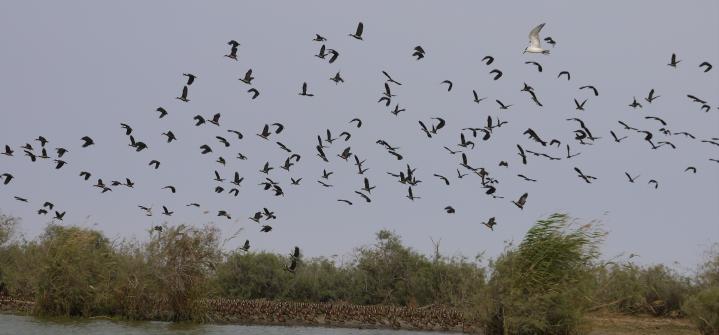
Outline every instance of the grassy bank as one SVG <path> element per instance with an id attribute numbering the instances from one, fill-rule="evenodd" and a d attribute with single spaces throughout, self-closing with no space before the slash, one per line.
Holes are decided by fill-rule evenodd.
<path id="1" fill-rule="evenodd" d="M 718 307 L 715 299 L 719 285 L 719 253 L 712 251 L 704 267 L 693 277 L 682 276 L 665 266 L 638 266 L 629 261 L 607 264 L 600 261 L 599 246 L 607 234 L 591 224 L 577 224 L 565 215 L 555 214 L 535 224 L 520 243 L 508 246 L 502 254 L 484 266 L 476 259 L 421 254 L 402 244 L 400 237 L 389 231 L 378 231 L 375 244 L 356 249 L 351 259 L 340 265 L 326 258 L 306 259 L 300 255 L 295 274 L 284 270 L 290 262 L 290 255 L 221 250 L 219 231 L 214 227 L 165 226 L 161 232 L 153 232 L 145 242 L 131 241 L 110 242 L 101 232 L 72 226 L 48 226 L 42 236 L 29 241 L 12 237 L 18 219 L 0 216 L 0 291 L 35 303 L 31 313 L 38 315 L 88 317 L 102 315 L 134 320 L 183 320 L 210 321 L 212 309 L 204 302 L 219 298 L 240 301 L 263 299 L 279 302 L 326 303 L 344 305 L 447 309 L 461 313 L 464 324 L 479 325 L 488 334 L 584 334 L 598 325 L 586 317 L 587 313 L 608 312 L 626 315 L 651 315 L 657 317 L 688 317 L 707 334 L 716 334 Z"/>

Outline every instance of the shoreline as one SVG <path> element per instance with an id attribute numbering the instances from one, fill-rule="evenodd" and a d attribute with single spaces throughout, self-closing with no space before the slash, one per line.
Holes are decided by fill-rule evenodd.
<path id="1" fill-rule="evenodd" d="M 249 300 L 217 298 L 203 300 L 202 303 L 206 309 L 206 324 L 235 325 L 301 327 L 341 328 L 352 329 L 378 329 L 478 334 L 482 334 L 479 326 L 465 323 L 462 313 L 454 309 L 440 306 L 427 306 L 418 308 L 397 306 L 368 306 L 339 303 L 308 303 L 262 300 Z M 34 302 L 5 297 L 0 299 L 0 314 L 31 316 Z M 125 321 L 121 316 L 94 316 L 80 319 L 104 319 L 112 321 Z M 157 319 L 148 321 L 167 321 Z M 126 320 L 130 321 L 144 321 L 146 320 Z"/>

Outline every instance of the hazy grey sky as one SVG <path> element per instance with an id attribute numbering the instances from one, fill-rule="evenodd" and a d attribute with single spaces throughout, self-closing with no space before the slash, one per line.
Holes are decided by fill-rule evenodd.
<path id="1" fill-rule="evenodd" d="M 423 252 L 431 251 L 430 237 L 441 240 L 443 253 L 498 255 L 506 240 L 519 240 L 534 221 L 558 210 L 584 220 L 600 219 L 610 234 L 604 246 L 605 256 L 634 252 L 641 255 L 640 263 L 674 262 L 693 267 L 711 243 L 719 241 L 719 165 L 708 158 L 719 158 L 719 148 L 698 140 L 719 136 L 719 68 L 704 74 L 697 65 L 705 60 L 719 66 L 719 3 L 715 1 L 668 2 L 646 1 L 598 2 L 558 1 L 549 2 L 397 1 L 342 2 L 338 1 L 223 1 L 207 2 L 169 1 L 3 1 L 0 5 L 0 114 L 0 145 L 12 144 L 17 157 L 0 156 L 0 173 L 11 172 L 17 179 L 0 189 L 0 210 L 23 218 L 22 231 L 32 237 L 41 231 L 50 218 L 34 214 L 46 200 L 67 211 L 64 224 L 95 225 L 111 237 L 146 236 L 146 229 L 167 219 L 159 214 L 163 204 L 175 211 L 171 224 L 216 222 L 227 235 L 241 227 L 246 229 L 229 247 L 250 238 L 253 248 L 284 252 L 298 244 L 308 256 L 343 254 L 374 239 L 373 233 L 385 227 L 397 231 L 407 244 Z M 450 156 L 442 146 L 457 147 L 461 127 L 482 127 L 488 114 L 510 123 L 468 153 L 472 166 L 483 167 L 500 180 L 497 200 L 484 195 L 478 177 L 456 179 L 459 156 Z M 42 134 L 50 140 L 47 148 L 66 147 L 68 165 L 56 171 L 50 159 L 31 163 L 18 147 Z M 282 122 L 287 129 L 275 138 L 303 156 L 290 173 L 278 168 L 288 154 L 254 135 L 265 123 Z M 347 146 L 368 162 L 373 202 L 368 205 L 353 193 L 363 185 L 354 165 L 335 156 Z M 530 28 L 546 21 L 542 34 L 558 41 L 550 55 L 522 55 Z M 324 163 L 315 156 L 316 136 L 329 128 L 336 134 L 346 130 L 353 134 L 349 143 L 338 140 L 327 151 L 331 163 Z M 410 162 L 423 182 L 413 189 L 422 199 L 412 202 L 405 198 L 406 187 L 385 172 L 402 170 Z M 236 170 L 245 178 L 239 197 L 213 193 L 215 168 L 227 179 Z M 385 81 L 383 69 L 405 85 L 393 86 L 394 102 L 408 110 L 395 117 L 378 101 Z M 565 142 L 582 155 L 569 160 L 551 161 L 533 156 L 522 166 L 514 145 L 563 157 Z M 678 148 L 651 150 L 640 134 L 623 130 L 617 120 L 654 132 L 655 138 L 671 140 Z M 282 183 L 287 195 L 280 199 L 256 186 L 264 177 L 258 171 L 267 160 L 275 167 L 269 176 Z M 577 125 L 564 119 L 580 116 L 599 139 L 593 146 L 580 146 L 572 137 Z M 264 206 L 277 212 L 272 233 L 264 234 L 247 217 Z M 430 140 L 420 132 L 417 121 L 437 116 L 447 119 L 447 126 Z M 316 32 L 328 38 L 326 45 L 341 52 L 334 65 L 314 57 L 321 44 L 311 41 Z M 107 182 L 132 178 L 137 184 L 134 191 L 120 186 L 102 196 L 92 185 L 98 176 Z M 136 138 L 146 142 L 150 149 L 137 154 L 128 147 L 120 122 L 131 124 Z M 679 135 L 665 138 L 648 115 L 663 117 L 672 131 L 689 131 L 698 137 L 694 141 Z M 562 149 L 543 147 L 521 134 L 530 126 L 544 138 L 562 140 Z M 239 78 L 252 67 L 260 97 L 253 102 Z M 627 107 L 634 95 L 641 100 L 652 87 L 662 97 L 638 111 Z M 184 84 L 183 71 L 198 75 L 186 104 L 176 99 Z M 193 115 L 209 116 L 222 113 L 221 126 L 193 127 Z M 225 150 L 214 137 L 233 138 L 225 129 L 239 129 L 246 137 Z M 399 162 L 374 142 L 380 138 L 399 148 L 405 159 Z M 533 86 L 545 107 L 538 109 L 521 89 L 523 81 Z M 238 63 L 225 58 L 231 38 L 240 42 Z M 696 94 L 714 107 L 707 114 L 685 96 Z M 365 22 L 364 42 L 348 37 L 359 21 Z M 599 180 L 587 185 L 571 170 L 576 166 Z M 334 171 L 328 190 L 317 183 L 323 169 Z M 530 195 L 523 211 L 510 203 L 526 191 Z M 416 62 L 410 53 L 419 44 L 428 52 L 425 59 Z M 498 222 L 493 233 L 479 223 L 494 215 Z M 180 140 L 167 145 L 161 133 L 171 129 Z M 585 112 L 575 112 L 573 99 L 588 99 Z M 81 150 L 81 136 L 94 137 L 96 146 Z M 676 70 L 666 66 L 673 51 L 682 61 Z M 631 137 L 619 144 L 612 142 L 609 130 Z M 315 98 L 296 95 L 305 80 Z M 346 82 L 338 86 L 327 79 L 339 70 Z M 578 86 L 594 84 L 601 94 L 596 98 Z M 155 217 L 145 217 L 138 204 L 154 206 Z M 452 178 L 450 188 L 432 176 L 435 172 Z M 215 216 L 219 208 L 233 214 L 232 222 Z M 472 88 L 488 99 L 479 104 L 472 102 Z M 154 111 L 160 105 L 171 113 L 160 121 Z M 494 99 L 515 105 L 507 111 L 499 111 Z M 201 144 L 210 144 L 216 153 L 200 156 Z M 539 74 L 526 60 L 540 61 L 545 70 Z M 496 82 L 488 72 L 497 67 L 505 74 Z M 359 130 L 347 122 L 357 116 L 365 123 Z M 87 183 L 77 175 L 82 169 L 94 173 Z M 641 176 L 635 185 L 627 182 L 624 172 Z M 302 186 L 290 187 L 289 177 L 303 177 Z M 158 171 L 146 166 L 152 158 L 163 162 Z M 439 83 L 447 78 L 455 83 L 451 93 Z M 571 81 L 556 78 L 561 70 L 571 71 Z M 480 61 L 487 54 L 497 58 L 490 67 Z M 209 214 L 184 205 L 198 201 Z M 518 172 L 538 180 L 535 184 L 518 179 Z M 30 198 L 30 205 L 12 200 L 15 195 Z M 220 155 L 229 161 L 225 168 L 213 161 Z M 250 157 L 245 162 L 233 159 L 239 151 Z M 448 204 L 458 211 L 453 216 L 443 213 Z M 660 181 L 658 190 L 646 183 L 650 178 Z M 688 165 L 697 167 L 696 175 L 683 172 Z M 336 202 L 338 198 L 351 199 L 353 207 Z M 176 195 L 160 189 L 175 184 Z M 497 167 L 499 160 L 509 161 L 509 168 Z"/>

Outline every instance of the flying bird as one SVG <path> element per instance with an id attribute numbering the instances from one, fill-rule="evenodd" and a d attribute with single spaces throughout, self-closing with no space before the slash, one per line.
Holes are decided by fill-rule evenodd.
<path id="1" fill-rule="evenodd" d="M 550 54 L 549 50 L 543 49 L 541 46 L 541 42 L 539 36 L 540 31 L 541 31 L 545 24 L 546 23 L 542 23 L 531 30 L 529 34 L 529 39 L 530 45 L 524 49 L 524 53 L 533 53 Z"/>
<path id="2" fill-rule="evenodd" d="M 702 67 L 706 68 L 704 70 L 705 73 L 711 70 L 713 66 L 708 62 L 704 61 L 699 65 L 700 69 Z"/>
<path id="3" fill-rule="evenodd" d="M 358 40 L 363 40 L 362 36 L 363 30 L 363 23 L 361 22 L 359 22 L 355 33 L 351 34 L 348 35 Z"/>

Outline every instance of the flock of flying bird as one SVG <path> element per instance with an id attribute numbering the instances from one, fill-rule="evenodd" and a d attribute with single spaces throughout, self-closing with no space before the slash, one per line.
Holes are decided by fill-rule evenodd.
<path id="1" fill-rule="evenodd" d="M 456 176 L 458 180 L 471 175 L 478 178 L 479 185 L 487 196 L 497 199 L 504 198 L 498 194 L 499 180 L 491 175 L 490 168 L 477 166 L 471 163 L 467 154 L 482 142 L 490 141 L 508 122 L 487 115 L 486 124 L 478 127 L 464 127 L 459 134 L 459 143 L 453 146 L 443 146 L 450 156 L 458 157 Z M 365 166 L 366 160 L 354 153 L 349 143 L 352 137 L 351 132 L 343 131 L 336 136 L 328 129 L 318 136 L 314 152 L 316 157 L 325 162 L 338 158 L 353 165 L 361 179 L 354 193 L 360 201 L 371 203 L 375 187 L 364 173 L 369 169 Z M 97 145 L 91 137 L 85 135 L 72 150 L 58 146 L 52 149 L 47 138 L 40 136 L 19 147 L 5 145 L 0 154 L 9 158 L 22 155 L 32 162 L 51 160 L 55 169 L 65 169 L 70 163 L 64 159 L 74 151 Z M 608 131 L 612 141 L 619 143 L 634 135 L 647 142 L 647 149 L 676 148 L 670 137 L 675 136 L 696 140 L 694 135 L 686 131 L 674 132 L 664 120 L 655 116 L 645 116 L 646 120 L 656 123 L 656 130 L 634 127 L 621 120 L 616 121 L 619 129 Z M 527 165 L 532 157 L 554 161 L 571 159 L 581 153 L 573 153 L 569 143 L 565 143 L 562 154 L 548 153 L 562 149 L 562 141 L 541 135 L 535 129 L 527 128 L 524 132 L 531 144 L 540 147 L 535 150 L 528 149 L 528 144 L 516 144 L 518 159 L 511 164 Z M 278 140 L 286 126 L 280 123 L 268 123 L 255 135 L 265 142 L 273 142 L 286 156 L 279 168 L 288 172 L 299 162 L 303 156 Z M 225 129 L 215 137 L 216 143 L 204 144 L 198 148 L 198 154 L 204 157 L 218 155 L 215 147 L 228 148 L 238 141 L 246 138 L 240 130 Z M 264 180 L 257 186 L 277 197 L 285 197 L 286 182 L 280 182 L 274 166 L 267 160 L 258 171 Z M 407 186 L 406 198 L 412 201 L 422 199 L 415 191 L 421 182 L 415 169 L 408 163 L 401 171 L 386 173 L 398 182 Z M 405 111 L 399 104 L 392 89 L 403 85 L 383 69 L 382 74 L 386 79 L 383 85 L 384 89 L 376 103 L 388 107 L 395 106 L 388 111 L 396 116 Z M 228 180 L 218 171 L 213 172 L 214 191 L 219 194 L 227 193 L 237 198 L 245 178 L 235 171 Z M 576 145 L 591 145 L 600 139 L 582 119 L 575 117 L 566 120 L 576 126 L 572 134 Z M 418 120 L 418 130 L 429 139 L 435 137 L 448 125 L 443 117 L 434 117 L 428 120 Z M 278 218 L 269 208 L 262 208 L 250 215 L 248 219 L 258 224 L 261 232 L 269 232 L 273 229 L 269 222 Z M 318 54 L 313 56 L 333 64 L 341 54 L 337 50 L 326 47 L 327 38 L 316 33 L 312 40 L 320 45 Z M 94 186 L 103 194 L 119 187 L 134 189 L 135 183 L 129 177 L 106 182 L 96 177 Z M 539 35 L 545 24 L 541 24 L 530 31 L 529 45 L 523 52 L 548 55 L 550 51 L 542 47 Z M 148 144 L 136 138 L 131 125 L 123 122 L 121 128 L 131 150 L 138 152 L 151 149 Z M 194 126 L 221 129 L 221 114 L 217 113 L 210 116 L 196 115 L 192 118 Z M 191 103 L 191 88 L 199 78 L 192 73 L 183 73 L 186 80 L 177 99 L 185 103 Z M 644 99 L 634 97 L 628 106 L 637 110 L 655 102 L 662 97 L 652 88 Z M 66 212 L 56 208 L 52 202 L 44 201 L 37 211 L 38 215 L 53 215 L 53 220 L 62 221 Z M 261 93 L 253 84 L 253 70 L 249 69 L 238 80 L 247 85 L 250 99 L 257 99 Z M 399 147 L 393 146 L 383 139 L 375 141 L 393 158 L 400 161 L 405 159 Z M 539 107 L 543 106 L 535 89 L 525 82 L 521 90 Z M 707 101 L 692 94 L 687 94 L 688 99 L 699 106 L 699 110 L 709 112 L 713 108 Z M 324 169 L 316 182 L 324 188 L 334 187 L 329 177 L 335 172 Z M 224 55 L 230 62 L 237 61 L 240 43 L 231 39 L 229 53 Z M 598 178 L 575 166 L 576 177 L 586 183 L 596 182 Z M 284 268 L 294 273 L 301 250 L 296 246 L 290 256 L 291 263 Z M 521 210 L 527 205 L 529 194 L 525 192 L 510 202 Z M 0 176 L 0 185 L 5 186 L 15 182 L 14 174 L 4 171 Z M 410 53 L 419 62 L 428 54 L 423 47 L 418 45 Z M 359 42 L 363 41 L 363 25 L 360 21 L 354 33 L 347 34 Z M 169 144 L 180 140 L 171 129 L 161 133 Z M 314 97 L 305 81 L 301 86 L 298 95 L 305 98 Z M 434 173 L 433 177 L 448 186 L 455 177 Z M 596 86 L 586 85 L 578 88 L 596 97 L 600 94 Z M 492 231 L 497 224 L 496 217 L 488 217 L 482 224 Z M 573 100 L 578 112 L 585 110 L 588 99 Z M 154 216 L 153 207 L 140 204 L 138 208 L 147 216 Z M 343 143 L 335 158 L 327 153 L 336 142 Z M 503 71 L 495 68 L 489 71 L 494 81 L 502 79 Z M 673 53 L 667 66 L 678 68 L 681 60 Z M 93 178 L 93 173 L 80 169 L 79 176 L 86 182 Z M 478 104 L 487 99 L 472 90 L 472 101 Z M 508 110 L 513 106 L 495 98 L 499 110 Z M 699 140 L 703 143 L 719 146 L 719 137 Z M 289 187 L 299 186 L 303 178 L 289 177 Z M 345 82 L 338 71 L 330 80 L 338 85 Z M 216 216 L 232 219 L 233 214 L 221 208 Z M 703 72 L 712 71 L 712 65 L 706 61 L 698 65 Z M 157 107 L 158 119 L 162 119 L 169 114 L 164 107 Z M 543 71 L 542 65 L 536 61 L 525 61 L 539 72 Z M 163 205 L 160 215 L 171 216 L 176 212 Z M 453 81 L 445 80 L 440 83 L 450 92 L 454 88 Z M 359 117 L 348 122 L 357 129 L 364 124 Z M 571 73 L 562 70 L 556 78 L 571 80 Z M 219 155 L 214 161 L 223 168 L 229 161 Z M 624 172 L 628 182 L 636 183 L 640 177 Z M 481 59 L 484 65 L 491 66 L 495 57 L 487 56 Z M 152 160 L 147 164 L 153 169 L 160 169 L 161 161 Z M 175 185 L 167 185 L 161 188 L 173 194 L 178 191 Z M 340 198 L 338 202 L 352 206 L 355 201 L 351 198 Z M 509 168 L 510 160 L 501 160 L 496 168 Z M 517 178 L 527 182 L 538 181 L 518 173 Z M 557 41 L 547 36 L 543 41 L 554 47 Z M 454 206 L 448 205 L 444 209 L 449 215 L 456 212 Z M 660 187 L 658 180 L 650 179 L 647 183 L 656 188 Z M 239 250 L 250 250 L 250 241 L 246 240 Z M 30 203 L 26 197 L 14 196 L 14 200 Z M 696 167 L 688 166 L 684 172 L 697 173 Z M 238 153 L 236 159 L 248 160 L 244 154 Z M 200 203 L 191 203 L 187 207 L 201 208 Z M 162 233 L 163 226 L 154 226 L 153 230 Z M 713 162 L 719 163 L 719 159 L 709 158 Z"/>

